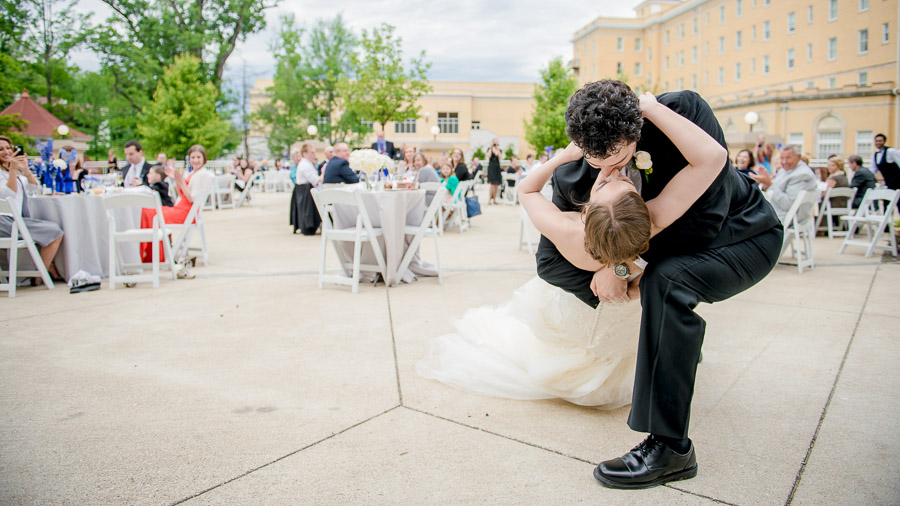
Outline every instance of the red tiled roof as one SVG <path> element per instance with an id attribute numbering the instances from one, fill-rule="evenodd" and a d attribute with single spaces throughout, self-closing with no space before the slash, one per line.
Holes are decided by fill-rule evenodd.
<path id="1" fill-rule="evenodd" d="M 24 89 L 21 98 L 0 112 L 0 116 L 19 114 L 21 119 L 28 121 L 28 125 L 23 133 L 31 137 L 52 137 L 56 135 L 56 128 L 64 123 L 32 99 Z M 93 137 L 85 134 L 69 126 L 70 133 L 68 138 L 72 140 L 78 140 L 91 141 Z"/>

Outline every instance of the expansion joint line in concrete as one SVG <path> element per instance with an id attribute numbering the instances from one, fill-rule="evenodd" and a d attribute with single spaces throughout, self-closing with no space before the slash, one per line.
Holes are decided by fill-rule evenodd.
<path id="1" fill-rule="evenodd" d="M 390 298 L 390 290 L 385 283 L 385 293 L 386 297 L 389 321 L 389 325 L 391 334 L 393 355 L 395 371 L 395 375 L 398 397 L 400 406 L 403 406 L 403 399 L 401 383 L 399 371 L 399 365 L 393 319 Z"/>
<path id="2" fill-rule="evenodd" d="M 850 349 L 856 336 L 873 288 L 875 280 L 880 269 L 880 264 L 874 272 L 863 304 L 859 312 L 858 317 L 842 358 L 841 362 L 825 404 L 823 408 L 813 436 L 811 440 L 805 456 L 799 468 L 790 493 L 785 502 L 785 506 L 789 506 L 793 500 L 814 447 L 838 385 L 848 357 Z"/>
<path id="3" fill-rule="evenodd" d="M 293 456 L 301 452 L 333 438 L 391 412 L 402 406 L 396 405 L 384 411 L 349 426 L 324 438 L 318 440 L 291 452 L 243 473 L 185 498 L 169 504 L 173 506 L 179 505 L 203 495 L 204 494 L 235 481 L 245 477 L 255 472 Z"/>

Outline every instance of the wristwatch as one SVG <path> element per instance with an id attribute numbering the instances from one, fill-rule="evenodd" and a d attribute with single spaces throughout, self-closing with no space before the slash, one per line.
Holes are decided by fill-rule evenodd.
<path id="1" fill-rule="evenodd" d="M 624 262 L 619 264 L 616 264 L 613 268 L 613 272 L 616 277 L 623 280 L 627 280 L 630 274 L 627 266 Z"/>

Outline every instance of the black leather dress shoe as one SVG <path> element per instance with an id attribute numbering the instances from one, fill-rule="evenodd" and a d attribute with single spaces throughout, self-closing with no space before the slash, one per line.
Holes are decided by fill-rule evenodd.
<path id="1" fill-rule="evenodd" d="M 668 482 L 693 478 L 697 473 L 697 466 L 693 444 L 685 454 L 677 453 L 651 434 L 640 444 L 623 456 L 600 463 L 594 470 L 594 477 L 606 487 L 620 489 L 643 489 L 663 484 Z"/>

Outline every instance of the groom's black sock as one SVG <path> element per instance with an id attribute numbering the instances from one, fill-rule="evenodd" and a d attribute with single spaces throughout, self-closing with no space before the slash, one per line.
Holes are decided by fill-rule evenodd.
<path id="1" fill-rule="evenodd" d="M 690 439 L 686 438 L 681 439 L 679 438 L 672 438 L 658 435 L 654 435 L 654 439 L 655 438 L 661 441 L 666 444 L 670 448 L 677 453 L 682 454 L 686 453 L 691 447 Z"/>

